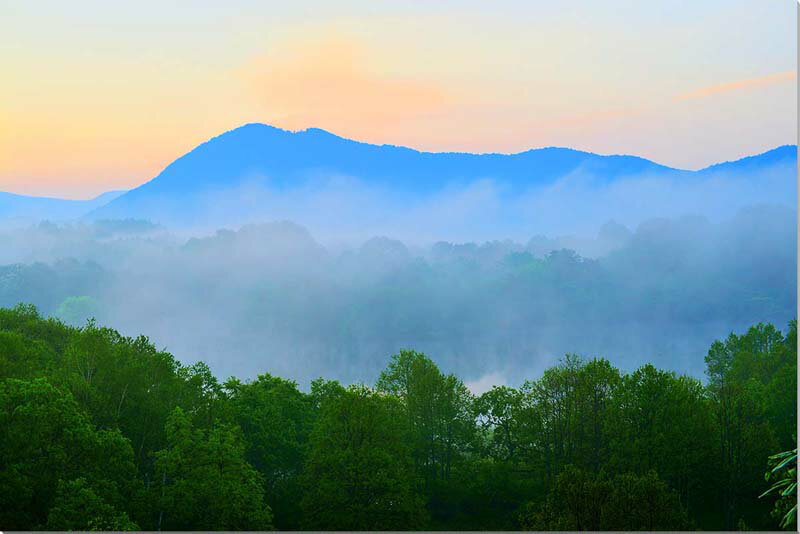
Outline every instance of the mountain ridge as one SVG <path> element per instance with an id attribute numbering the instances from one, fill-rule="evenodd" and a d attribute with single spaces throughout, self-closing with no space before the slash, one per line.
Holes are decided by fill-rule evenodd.
<path id="1" fill-rule="evenodd" d="M 426 152 L 407 147 L 387 144 L 378 145 L 342 137 L 320 128 L 292 131 L 261 123 L 249 123 L 213 137 L 175 160 L 154 178 L 90 213 L 89 217 L 117 218 L 133 216 L 184 222 L 203 217 L 204 209 L 198 202 L 206 203 L 221 190 L 252 184 L 280 193 L 315 184 L 324 178 L 343 177 L 359 180 L 369 187 L 390 190 L 399 197 L 412 199 L 488 179 L 512 193 L 522 193 L 538 186 L 546 186 L 565 176 L 579 174 L 589 176 L 596 184 L 605 185 L 628 176 L 641 175 L 698 176 L 743 165 L 750 167 L 766 160 L 785 160 L 789 151 L 785 146 L 745 160 L 743 164 L 729 162 L 696 171 L 672 168 L 637 156 L 625 155 L 604 155 L 563 147 L 543 147 L 512 153 Z M 193 197 L 204 196 L 202 201 Z"/>
<path id="2" fill-rule="evenodd" d="M 165 204 L 168 197 L 181 197 L 184 206 L 188 195 L 236 186 L 248 180 L 255 181 L 277 191 L 284 191 L 326 177 L 335 176 L 356 178 L 371 186 L 391 189 L 402 195 L 430 194 L 448 187 L 490 179 L 515 191 L 550 183 L 562 176 L 580 170 L 594 175 L 604 182 L 620 176 L 643 173 L 682 172 L 635 156 L 620 155 L 606 156 L 560 147 L 533 149 L 513 154 L 449 152 L 426 152 L 395 145 L 378 145 L 347 139 L 318 128 L 311 128 L 294 132 L 259 123 L 251 123 L 211 138 L 175 160 L 154 178 L 91 213 L 91 217 L 111 218 L 135 213 L 171 210 Z"/>
<path id="3" fill-rule="evenodd" d="M 312 188 L 333 178 L 358 181 L 369 187 L 390 191 L 400 198 L 412 199 L 483 181 L 490 181 L 512 194 L 520 194 L 539 186 L 547 186 L 566 176 L 582 175 L 603 186 L 629 176 L 697 177 L 728 171 L 751 171 L 797 161 L 797 146 L 785 145 L 737 160 L 722 162 L 694 171 L 669 167 L 638 156 L 623 154 L 605 155 L 567 147 L 549 146 L 510 153 L 430 152 L 393 144 L 375 144 L 343 137 L 321 128 L 314 127 L 293 131 L 262 123 L 248 123 L 210 138 L 174 160 L 153 178 L 123 193 L 108 192 L 89 201 L 78 201 L 33 197 L 0 195 L 0 218 L 31 212 L 34 216 L 47 215 L 47 207 L 61 202 L 55 218 L 84 217 L 90 219 L 137 217 L 162 222 L 186 222 L 203 217 L 205 207 L 218 193 L 249 185 L 282 193 L 302 187 Z"/>
<path id="4" fill-rule="evenodd" d="M 104 192 L 92 198 L 83 200 L 69 199 L 64 199 L 56 197 L 41 197 L 5 192 L 0 192 L 0 219 L 8 221 L 17 221 L 24 224 L 40 220 L 60 221 L 78 218 L 84 215 L 88 212 L 113 200 L 127 191 L 121 190 Z"/>
<path id="5" fill-rule="evenodd" d="M 788 144 L 776 147 L 757 154 L 743 157 L 735 160 L 731 160 L 710 165 L 695 172 L 705 172 L 714 171 L 727 168 L 732 166 L 736 166 L 741 170 L 746 167 L 750 167 L 753 164 L 762 164 L 766 161 L 769 164 L 775 164 L 794 159 L 796 162 L 798 146 Z"/>

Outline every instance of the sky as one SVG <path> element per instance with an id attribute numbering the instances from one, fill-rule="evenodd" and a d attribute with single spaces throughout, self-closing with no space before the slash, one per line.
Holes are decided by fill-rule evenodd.
<path id="1" fill-rule="evenodd" d="M 673 167 L 695 169 L 797 142 L 797 3 L 793 0 L 570 0 L 391 2 L 372 1 L 142 0 L 137 2 L 0 0 L 0 192 L 85 199 L 105 191 L 132 188 L 155 177 L 168 163 L 210 138 L 246 123 L 261 122 L 293 130 L 316 126 L 355 140 L 408 146 L 422 150 L 512 153 L 545 146 L 563 146 L 605 154 L 634 154 Z"/>

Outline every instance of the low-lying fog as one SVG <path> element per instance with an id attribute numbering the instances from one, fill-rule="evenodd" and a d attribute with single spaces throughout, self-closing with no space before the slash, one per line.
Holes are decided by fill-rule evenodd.
<path id="1" fill-rule="evenodd" d="M 298 380 L 303 388 L 313 377 L 373 381 L 392 353 L 406 347 L 426 352 L 446 371 L 456 372 L 477 390 L 535 377 L 567 352 L 606 357 L 626 370 L 647 362 L 702 377 L 704 356 L 711 341 L 758 322 L 771 322 L 784 329 L 796 310 L 796 211 L 785 206 L 761 204 L 709 217 L 653 218 L 637 224 L 608 221 L 591 231 L 566 224 L 574 237 L 534 235 L 513 241 L 451 242 L 414 239 L 411 224 L 405 242 L 380 236 L 358 242 L 318 238 L 303 227 L 289 222 L 261 223 L 192 237 L 140 220 L 38 224 L 0 231 L 0 306 L 30 301 L 44 313 L 80 325 L 90 316 L 126 335 L 144 334 L 185 362 L 206 360 L 218 376 L 248 377 L 267 372 Z M 557 191 L 550 201 L 537 200 L 538 210 L 559 210 Z M 601 216 L 568 211 L 560 219 L 595 220 Z"/>

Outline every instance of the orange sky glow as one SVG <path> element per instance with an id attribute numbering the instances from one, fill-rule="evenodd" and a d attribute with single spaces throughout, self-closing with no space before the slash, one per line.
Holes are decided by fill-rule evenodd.
<path id="1" fill-rule="evenodd" d="M 436 151 L 513 152 L 544 146 L 566 146 L 601 153 L 628 153 L 680 168 L 697 168 L 797 142 L 796 6 L 789 2 L 738 1 L 693 3 L 611 0 L 619 9 L 598 9 L 597 2 L 578 2 L 570 8 L 550 2 L 503 2 L 503 10 L 489 10 L 479 2 L 393 5 L 342 2 L 334 10 L 332 3 L 302 2 L 294 6 L 243 0 L 239 2 L 178 2 L 169 6 L 146 2 L 124 7 L 89 1 L 71 7 L 57 1 L 45 6 L 13 1 L 0 4 L 0 34 L 8 46 L 0 48 L 0 67 L 9 75 L 0 86 L 0 191 L 84 199 L 108 190 L 134 187 L 154 177 L 168 163 L 209 138 L 246 123 L 262 122 L 293 130 L 316 126 L 349 138 Z"/>

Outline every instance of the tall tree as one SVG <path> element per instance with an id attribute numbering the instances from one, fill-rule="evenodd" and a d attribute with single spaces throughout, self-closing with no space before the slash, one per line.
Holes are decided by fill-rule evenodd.
<path id="1" fill-rule="evenodd" d="M 156 505 L 152 519 L 154 528 L 162 530 L 267 530 L 272 528 L 272 513 L 264 498 L 264 490 L 258 473 L 245 461 L 245 450 L 238 428 L 218 424 L 208 430 L 195 428 L 188 414 L 177 407 L 167 420 L 167 447 L 156 453 L 155 466 L 156 482 L 150 489 Z"/>
<path id="2" fill-rule="evenodd" d="M 232 418 L 241 428 L 247 448 L 246 456 L 249 462 L 263 475 L 266 497 L 273 510 L 275 526 L 283 530 L 296 530 L 300 525 L 300 510 L 301 490 L 299 479 L 305 459 L 313 418 L 312 398 L 299 391 L 296 383 L 268 375 L 260 375 L 256 380 L 244 383 L 232 379 L 224 385 L 229 396 L 229 407 Z"/>
<path id="3" fill-rule="evenodd" d="M 711 445 L 715 430 L 712 406 L 701 383 L 694 379 L 646 365 L 623 377 L 614 395 L 607 428 L 611 439 L 611 455 L 609 468 L 615 472 L 630 472 L 643 474 L 653 470 L 680 495 L 682 502 L 690 511 L 705 515 L 715 506 L 704 497 L 715 490 L 707 485 L 707 477 L 697 477 L 698 472 L 716 472 L 719 466 L 716 448 Z"/>
<path id="4" fill-rule="evenodd" d="M 543 476 L 548 485 L 552 485 L 563 467 L 569 464 L 597 470 L 606 460 L 609 439 L 606 432 L 606 421 L 612 395 L 620 379 L 619 372 L 605 360 L 594 359 L 586 362 L 576 355 L 568 354 L 558 366 L 546 370 L 540 380 L 523 383 L 522 390 L 530 409 L 526 416 L 527 434 L 532 447 L 530 462 L 540 467 Z"/>
<path id="5" fill-rule="evenodd" d="M 414 454 L 419 467 L 425 478 L 426 486 L 430 487 L 435 481 L 448 479 L 453 465 L 469 445 L 475 431 L 475 425 L 471 404 L 471 395 L 461 380 L 453 375 L 443 375 L 430 358 L 421 353 L 413 351 L 402 351 L 391 357 L 390 365 L 381 373 L 376 386 L 378 390 L 397 396 L 403 404 L 414 435 Z"/>
<path id="6" fill-rule="evenodd" d="M 410 434 L 407 418 L 403 416 L 402 407 L 396 399 L 374 392 L 364 386 L 353 386 L 323 400 L 319 417 L 311 437 L 311 445 L 304 473 L 304 495 L 302 503 L 304 514 L 303 528 L 319 530 L 400 530 L 421 528 L 425 523 L 424 503 L 419 493 L 410 449 L 408 445 Z"/>
<path id="7" fill-rule="evenodd" d="M 445 519 L 457 511 L 458 503 L 451 498 L 456 494 L 452 491 L 453 472 L 462 462 L 474 443 L 476 426 L 472 404 L 472 396 L 462 381 L 453 375 L 444 375 L 429 357 L 422 353 L 411 351 L 402 351 L 391 357 L 390 363 L 380 376 L 376 385 L 378 390 L 396 396 L 401 402 L 412 431 L 413 454 L 418 471 L 422 475 L 429 508 L 434 520 Z"/>
<path id="8" fill-rule="evenodd" d="M 84 327 L 73 331 L 65 347 L 59 367 L 54 374 L 57 381 L 69 388 L 75 398 L 100 428 L 118 428 L 131 441 L 141 472 L 149 478 L 153 452 L 163 447 L 165 442 L 164 430 L 167 417 L 175 406 L 181 405 L 196 411 L 201 409 L 198 379 L 193 371 L 198 365 L 184 371 L 171 354 L 157 350 L 146 337 L 130 338 L 122 336 L 113 329 L 97 327 L 92 321 Z"/>
<path id="9" fill-rule="evenodd" d="M 724 529 L 733 529 L 741 523 L 757 527 L 767 526 L 768 510 L 764 503 L 756 498 L 763 484 L 763 462 L 778 445 L 773 427 L 769 424 L 766 406 L 763 381 L 750 373 L 763 372 L 763 350 L 769 351 L 777 340 L 772 332 L 761 332 L 759 327 L 755 327 L 742 337 L 731 334 L 724 342 L 718 341 L 713 343 L 706 357 L 709 392 L 714 403 L 715 418 L 718 429 L 718 456 L 721 462 L 721 501 Z"/>

